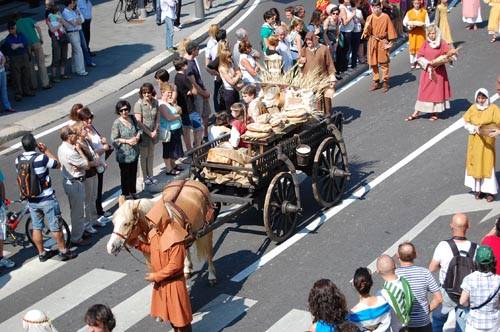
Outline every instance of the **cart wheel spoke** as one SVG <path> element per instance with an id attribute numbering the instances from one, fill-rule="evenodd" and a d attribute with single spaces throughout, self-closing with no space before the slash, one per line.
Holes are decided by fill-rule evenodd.
<path id="1" fill-rule="evenodd" d="M 289 237 L 294 232 L 296 220 L 297 213 L 285 212 L 282 204 L 286 201 L 292 204 L 297 204 L 297 200 L 293 178 L 291 174 L 286 172 L 281 172 L 274 177 L 268 187 L 264 204 L 264 225 L 268 236 L 272 241 L 280 242 Z"/>
<path id="2" fill-rule="evenodd" d="M 329 207 L 335 204 L 341 197 L 345 189 L 345 184 L 347 180 L 345 177 L 331 177 L 332 170 L 337 168 L 345 171 L 347 162 L 345 158 L 345 150 L 339 141 L 332 137 L 328 137 L 321 142 L 316 151 L 312 172 L 312 181 L 313 193 L 316 201 L 324 207 Z M 341 136 L 340 132 L 337 136 Z"/>

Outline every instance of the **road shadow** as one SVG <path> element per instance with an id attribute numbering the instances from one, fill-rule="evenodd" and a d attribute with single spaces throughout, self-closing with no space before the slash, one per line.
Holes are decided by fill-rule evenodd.
<path id="1" fill-rule="evenodd" d="M 360 118 L 362 111 L 348 106 L 335 106 L 333 107 L 335 112 L 341 112 L 343 116 L 343 124 L 345 125 L 350 123 L 359 118 Z"/>
<path id="2" fill-rule="evenodd" d="M 465 113 L 471 104 L 467 99 L 460 98 L 462 99 L 455 99 L 450 101 L 450 109 L 447 110 L 443 112 L 440 116 L 441 119 L 447 119 L 455 116 L 460 113 Z"/>
<path id="3" fill-rule="evenodd" d="M 412 82 L 416 80 L 416 77 L 413 72 L 408 72 L 399 75 L 391 76 L 389 82 L 390 88 L 392 88 L 406 84 Z"/>
<path id="4" fill-rule="evenodd" d="M 55 84 L 53 88 L 49 90 L 38 90 L 36 97 L 28 98 L 24 98 L 21 102 L 13 102 L 13 106 L 17 112 L 31 111 L 34 109 L 46 107 L 59 102 L 64 98 L 82 91 L 102 80 L 110 78 L 120 73 L 131 64 L 146 53 L 150 52 L 153 50 L 151 45 L 140 43 L 130 43 L 132 44 L 117 45 L 101 50 L 98 55 L 94 60 L 98 66 L 93 68 L 87 66 L 88 76 L 83 77 L 71 74 L 72 78 Z M 9 88 L 10 100 L 14 101 L 14 90 L 11 85 Z M 68 60 L 66 72 L 70 74 L 71 64 L 71 60 Z M 51 68 L 46 68 L 49 72 Z"/>

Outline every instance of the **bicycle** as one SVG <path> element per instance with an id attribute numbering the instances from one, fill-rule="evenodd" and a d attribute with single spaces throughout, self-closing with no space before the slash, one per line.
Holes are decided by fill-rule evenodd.
<path id="1" fill-rule="evenodd" d="M 35 247 L 32 235 L 33 234 L 32 221 L 28 206 L 28 201 L 19 201 L 21 200 L 12 201 L 6 200 L 6 237 L 10 241 L 6 242 L 15 246 L 19 244 L 26 247 L 24 238 L 20 239 L 16 230 L 18 226 L 24 219 L 27 216 L 25 224 L 25 235 L 31 244 Z M 37 212 L 44 221 L 44 227 L 42 230 L 42 240 L 43 246 L 46 251 L 57 250 L 57 244 L 53 238 L 44 218 L 43 211 L 37 209 Z M 58 222 L 63 235 L 66 248 L 70 248 L 71 233 L 68 225 L 62 216 L 58 216 Z M 14 205 L 19 205 L 19 209 L 14 209 Z"/>
<path id="2" fill-rule="evenodd" d="M 118 0 L 113 17 L 113 21 L 116 25 L 122 13 L 124 13 L 127 22 L 134 18 L 136 18 L 139 16 L 137 12 L 138 8 L 138 0 Z M 145 0 L 145 8 L 147 15 L 155 11 L 153 0 Z"/>

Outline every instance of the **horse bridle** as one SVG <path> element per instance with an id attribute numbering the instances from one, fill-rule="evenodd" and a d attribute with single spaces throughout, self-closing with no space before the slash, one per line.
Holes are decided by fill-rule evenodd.
<path id="1" fill-rule="evenodd" d="M 122 247 L 137 261 L 145 265 L 147 265 L 147 264 L 136 257 L 134 255 L 131 251 L 129 247 L 127 245 L 128 240 L 129 240 L 134 228 L 139 220 L 139 216 L 138 216 L 140 204 L 140 199 L 137 205 L 137 206 L 133 208 L 133 219 L 135 222 L 134 227 L 132 227 L 130 231 L 126 236 L 118 232 L 112 231 L 114 232 L 111 233 L 116 235 L 124 240 L 123 245 L 119 248 L 117 254 L 121 249 Z"/>

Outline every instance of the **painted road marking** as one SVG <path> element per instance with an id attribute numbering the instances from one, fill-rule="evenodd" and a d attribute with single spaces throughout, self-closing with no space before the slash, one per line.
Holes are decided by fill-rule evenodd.
<path id="1" fill-rule="evenodd" d="M 234 282 L 241 282 L 253 273 L 276 257 L 288 248 L 315 230 L 321 225 L 329 220 L 334 216 L 347 207 L 364 196 L 367 193 L 429 149 L 457 130 L 463 127 L 463 119 L 461 118 L 455 122 L 397 163 L 366 185 L 357 190 L 348 198 L 344 199 L 342 203 L 324 212 L 320 213 L 319 217 L 310 222 L 306 227 L 281 244 L 264 255 L 256 261 L 238 273 L 230 280 Z M 490 102 L 494 102 L 500 97 L 497 93 L 490 98 Z"/>
<path id="2" fill-rule="evenodd" d="M 472 194 L 461 194 L 457 195 L 452 195 L 438 206 L 404 235 L 402 236 L 385 251 L 382 253 L 393 257 L 396 253 L 399 244 L 405 241 L 411 241 L 417 237 L 421 233 L 436 220 L 440 217 L 450 215 L 461 212 L 465 213 L 478 211 L 491 210 L 480 222 L 481 223 L 499 214 L 500 212 L 500 201 L 489 203 L 485 200 L 476 200 Z M 376 259 L 369 264 L 368 268 L 372 271 L 376 270 Z"/>
<path id="3" fill-rule="evenodd" d="M 265 332 L 280 332 L 284 331 L 289 332 L 301 332 L 308 331 L 312 323 L 312 316 L 308 311 L 296 309 L 293 309 L 284 316 L 269 328 Z"/>
<path id="4" fill-rule="evenodd" d="M 136 88 L 131 91 L 120 97 L 119 99 L 125 99 L 139 92 L 140 89 L 138 88 Z"/>
<path id="5" fill-rule="evenodd" d="M 125 331 L 149 315 L 150 311 L 150 305 L 149 305 L 151 298 L 153 284 L 151 283 L 124 301 L 112 308 L 112 311 L 115 315 L 117 324 L 116 327 L 116 331 Z"/>
<path id="6" fill-rule="evenodd" d="M 64 262 L 52 259 L 42 263 L 36 258 L 32 259 L 32 260 L 16 269 L 11 271 L 0 277 L 0 301 L 4 299 L 19 290 L 27 286 L 64 265 Z"/>
<path id="7" fill-rule="evenodd" d="M 197 312 L 193 314 L 192 328 L 194 332 L 199 331 L 199 332 L 212 331 L 221 331 L 232 322 L 246 313 L 251 307 L 257 303 L 256 300 L 235 296 L 225 294 L 221 294 L 203 307 Z"/>
<path id="8" fill-rule="evenodd" d="M 22 322 L 22 318 L 27 311 L 34 309 L 41 309 L 53 320 L 74 308 L 86 300 L 112 284 L 126 275 L 123 273 L 101 269 L 94 269 L 63 287 L 36 303 L 8 319 L 0 324 L 0 331 L 19 331 Z"/>

